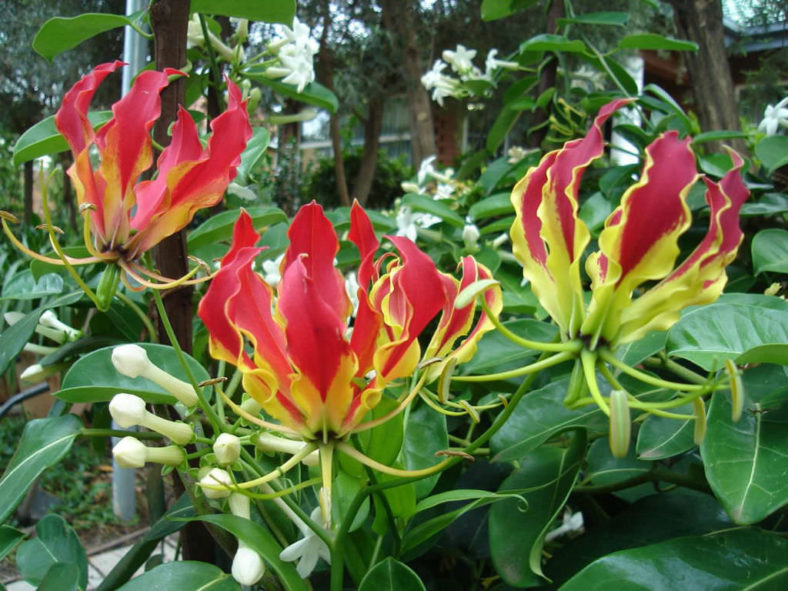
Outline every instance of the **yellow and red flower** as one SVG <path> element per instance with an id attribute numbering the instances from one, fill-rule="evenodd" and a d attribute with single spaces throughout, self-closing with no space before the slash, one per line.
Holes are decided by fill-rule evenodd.
<path id="1" fill-rule="evenodd" d="M 86 237 L 86 245 L 93 256 L 111 262 L 129 263 L 165 238 L 186 226 L 198 209 L 218 204 L 235 172 L 251 132 L 246 106 L 236 85 L 228 81 L 228 109 L 211 122 L 212 134 L 205 148 L 200 142 L 196 126 L 188 112 L 182 106 L 172 129 L 172 140 L 158 157 L 156 175 L 148 181 L 139 179 L 153 164 L 153 150 L 150 130 L 160 114 L 160 91 L 169 84 L 169 76 L 184 75 L 177 70 L 145 71 L 139 74 L 129 92 L 112 107 L 113 117 L 96 133 L 87 116 L 88 108 L 97 88 L 104 78 L 124 64 L 118 61 L 98 66 L 74 85 L 66 94 L 55 118 L 56 127 L 65 138 L 74 156 L 74 163 L 69 170 L 80 208 L 89 208 L 89 227 L 92 238 Z M 95 145 L 100 161 L 96 169 L 91 161 L 91 151 Z"/>
<path id="2" fill-rule="evenodd" d="M 489 272 L 468 256 L 462 261 L 463 279 L 459 281 L 439 272 L 430 258 L 408 239 L 394 236 L 388 238 L 397 249 L 374 259 L 380 245 L 367 215 L 357 203 L 352 208 L 349 238 L 359 250 L 358 308 L 355 314 L 341 273 L 333 264 L 340 245 L 333 226 L 315 202 L 299 209 L 288 232 L 290 243 L 281 262 L 281 275 L 276 294 L 252 268 L 253 259 L 264 249 L 255 246 L 259 237 L 246 212 L 242 212 L 235 226 L 232 244 L 198 309 L 210 335 L 211 355 L 237 366 L 243 373 L 243 387 L 273 417 L 308 440 L 342 437 L 357 427 L 367 411 L 378 405 L 383 388 L 393 380 L 412 375 L 423 357 L 418 338 L 437 314 L 442 312 L 434 338 L 425 350 L 431 355 L 440 355 L 444 362 L 453 354 L 461 361 L 470 355 L 481 335 L 492 327 L 483 313 L 472 328 L 476 307 L 475 302 L 456 310 L 453 303 L 462 288 L 480 278 L 489 278 Z M 501 304 L 500 290 L 494 289 L 486 293 L 488 306 L 497 312 Z M 454 342 L 471 331 L 469 336 L 452 352 Z"/>
<path id="3" fill-rule="evenodd" d="M 517 219 L 510 230 L 515 252 L 535 295 L 560 328 L 563 340 L 582 338 L 592 350 L 600 343 L 614 346 L 639 339 L 650 330 L 665 330 L 677 321 L 682 307 L 713 302 L 720 294 L 727 279 L 724 268 L 734 259 L 743 235 L 739 227 L 739 211 L 748 194 L 740 173 L 744 161 L 731 150 L 733 166 L 718 183 L 703 177 L 711 220 L 705 238 L 681 265 L 674 267 L 679 253 L 678 238 L 691 226 L 691 213 L 686 202 L 689 191 L 699 177 L 689 138 L 680 139 L 676 131 L 665 132 L 647 147 L 641 178 L 626 190 L 619 205 L 607 219 L 598 240 L 599 251 L 589 255 L 584 266 L 591 280 L 591 301 L 586 309 L 580 265 L 591 235 L 578 214 L 578 193 L 584 170 L 604 153 L 603 125 L 611 115 L 630 100 L 621 99 L 602 107 L 587 135 L 545 155 L 536 167 L 531 168 L 511 193 Z M 633 298 L 644 282 L 660 281 Z"/>

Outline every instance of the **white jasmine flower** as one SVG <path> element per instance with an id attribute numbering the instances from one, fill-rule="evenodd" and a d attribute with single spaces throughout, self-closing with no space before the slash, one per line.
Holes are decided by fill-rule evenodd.
<path id="1" fill-rule="evenodd" d="M 477 51 L 472 49 L 468 49 L 461 44 L 458 44 L 455 51 L 448 50 L 444 50 L 442 54 L 443 59 L 452 66 L 455 72 L 461 75 L 467 75 L 471 73 L 473 68 L 472 60 L 476 56 Z"/>
<path id="2" fill-rule="evenodd" d="M 272 287 L 276 287 L 281 279 L 280 268 L 280 264 L 284 256 L 283 254 L 272 260 L 266 260 L 262 262 L 263 279 Z"/>
<path id="3" fill-rule="evenodd" d="M 485 67 L 487 76 L 490 77 L 494 71 L 500 68 L 513 70 L 518 68 L 520 66 L 516 62 L 496 59 L 498 51 L 497 49 L 491 49 L 486 56 Z"/>
<path id="4" fill-rule="evenodd" d="M 474 223 L 467 223 L 463 229 L 462 235 L 463 241 L 467 249 L 472 250 L 478 248 L 478 241 L 481 235 L 479 228 Z"/>
<path id="5" fill-rule="evenodd" d="M 396 221 L 398 228 L 396 235 L 406 237 L 415 242 L 418 235 L 418 229 L 423 228 L 427 228 L 441 221 L 441 218 L 431 214 L 423 213 L 414 213 L 409 206 L 402 206 L 397 213 Z"/>
<path id="6" fill-rule="evenodd" d="M 353 308 L 353 316 L 357 313 L 359 304 L 358 293 L 359 285 L 356 274 L 354 271 L 345 276 L 345 288 Z"/>
<path id="7" fill-rule="evenodd" d="M 452 198 L 454 191 L 454 186 L 450 184 L 444 183 L 439 183 L 436 188 L 434 198 L 438 200 L 448 199 Z"/>
<path id="8" fill-rule="evenodd" d="M 436 155 L 432 155 L 422 160 L 420 165 L 419 170 L 417 174 L 417 181 L 420 186 L 424 186 L 425 182 L 436 173 L 433 163 L 436 159 Z"/>
<path id="9" fill-rule="evenodd" d="M 401 182 L 401 189 L 406 193 L 422 193 L 423 189 L 416 183 L 411 182 L 407 181 Z"/>
<path id="10" fill-rule="evenodd" d="M 301 23 L 296 16 L 293 21 L 292 28 L 282 25 L 281 32 L 288 43 L 294 45 L 300 50 L 305 50 L 309 52 L 310 57 L 316 54 L 319 50 L 319 45 L 310 35 L 310 30 L 307 24 Z"/>
<path id="11" fill-rule="evenodd" d="M 584 522 L 583 516 L 581 512 L 571 513 L 571 511 L 565 510 L 563 517 L 563 521 L 562 525 L 546 534 L 545 538 L 545 542 L 549 542 L 557 538 L 568 534 L 581 532 L 583 530 Z"/>
<path id="12" fill-rule="evenodd" d="M 314 569 L 319 559 L 321 558 L 330 564 L 330 553 L 328 548 L 321 538 L 320 538 L 304 523 L 299 520 L 295 522 L 297 526 L 301 531 L 304 537 L 283 549 L 279 556 L 281 560 L 290 562 L 297 561 L 296 569 L 299 575 L 304 579 L 308 577 Z M 314 521 L 318 521 L 321 516 L 320 508 L 318 507 L 312 511 L 310 518 Z"/>
<path id="13" fill-rule="evenodd" d="M 432 100 L 436 101 L 439 105 L 443 106 L 443 99 L 447 97 L 457 97 L 461 95 L 460 83 L 459 81 L 441 73 L 446 66 L 446 64 L 440 60 L 436 60 L 432 68 L 422 76 L 421 81 L 426 90 L 432 91 Z"/>
<path id="14" fill-rule="evenodd" d="M 534 150 L 527 150 L 519 146 L 512 146 L 507 152 L 508 157 L 507 162 L 510 164 L 514 164 L 520 161 Z"/>
<path id="15" fill-rule="evenodd" d="M 764 132 L 767 136 L 775 135 L 780 127 L 788 128 L 788 96 L 775 105 L 768 105 L 765 110 L 763 119 L 758 126 L 758 130 Z"/>
<path id="16" fill-rule="evenodd" d="M 227 188 L 227 193 L 234 195 L 246 201 L 254 201 L 257 199 L 257 195 L 253 191 L 247 187 L 231 181 Z"/>

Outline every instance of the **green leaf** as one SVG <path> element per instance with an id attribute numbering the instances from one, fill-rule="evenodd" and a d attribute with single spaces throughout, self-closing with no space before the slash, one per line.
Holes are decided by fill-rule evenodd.
<path id="1" fill-rule="evenodd" d="M 240 209 L 222 212 L 212 216 L 194 230 L 189 233 L 187 241 L 189 251 L 193 251 L 204 246 L 231 240 L 234 225 L 240 214 Z M 246 210 L 252 218 L 253 227 L 259 232 L 274 224 L 287 221 L 287 216 L 280 208 L 265 206 L 253 206 Z"/>
<path id="2" fill-rule="evenodd" d="M 0 528 L 0 561 L 10 552 L 26 537 L 25 533 L 15 528 L 8 525 L 2 525 Z"/>
<path id="3" fill-rule="evenodd" d="M 312 105 L 326 110 L 333 114 L 338 110 L 338 100 L 335 94 L 324 86 L 316 82 L 309 83 L 301 92 L 298 92 L 297 87 L 268 77 L 265 73 L 266 67 L 260 66 L 253 66 L 241 72 L 241 75 L 249 79 L 269 87 L 275 92 L 287 98 L 291 98 L 297 101 Z"/>
<path id="4" fill-rule="evenodd" d="M 708 427 L 701 449 L 707 478 L 714 493 L 735 522 L 745 524 L 758 522 L 788 502 L 788 481 L 785 477 L 785 464 L 788 453 L 788 406 L 769 408 L 763 406 L 762 399 L 771 392 L 785 385 L 785 374 L 781 367 L 764 365 L 744 372 L 742 377 L 745 393 L 744 411 L 739 421 L 733 423 L 730 394 L 726 391 L 718 391 L 712 397 L 707 423 Z"/>
<path id="5" fill-rule="evenodd" d="M 276 573 L 289 590 L 293 591 L 309 589 L 307 585 L 298 574 L 293 564 L 278 559 L 282 548 L 273 536 L 266 528 L 251 520 L 229 514 L 210 514 L 193 517 L 191 521 L 201 521 L 218 526 L 244 541 L 254 550 L 264 558 L 266 562 Z M 180 586 L 179 588 L 193 588 L 186 586 Z"/>
<path id="6" fill-rule="evenodd" d="M 366 575 L 359 585 L 359 591 L 425 591 L 425 587 L 416 573 L 409 567 L 391 557 L 387 558 L 375 565 Z"/>
<path id="7" fill-rule="evenodd" d="M 84 13 L 77 16 L 68 18 L 60 17 L 55 17 L 48 20 L 42 25 L 32 42 L 33 49 L 43 57 L 50 60 L 57 55 L 78 45 L 84 41 L 106 31 L 125 26 L 129 26 L 139 31 L 137 24 L 137 18 L 141 13 L 127 17 L 123 15 L 102 13 Z"/>
<path id="8" fill-rule="evenodd" d="M 535 352 L 512 342 L 496 331 L 493 331 L 483 336 L 476 354 L 471 360 L 461 366 L 462 374 L 482 374 L 509 370 L 525 364 L 534 357 Z M 503 324 L 516 334 L 532 340 L 544 342 L 551 342 L 556 333 L 555 326 L 547 323 L 531 319 L 521 319 L 523 320 L 508 321 Z"/>
<path id="9" fill-rule="evenodd" d="M 651 463 L 636 459 L 634 453 L 633 446 L 630 446 L 628 455 L 623 458 L 615 458 L 610 451 L 609 444 L 606 439 L 598 439 L 590 446 L 587 456 L 587 463 L 583 478 L 589 480 L 595 485 L 608 485 L 624 481 L 641 475 L 651 470 Z"/>
<path id="10" fill-rule="evenodd" d="M 778 135 L 773 135 L 762 139 L 755 147 L 755 153 L 765 168 L 770 173 L 787 164 L 788 164 L 788 136 Z"/>
<path id="11" fill-rule="evenodd" d="M 579 217 L 585 222 L 591 232 L 601 229 L 606 219 L 613 209 L 612 205 L 601 192 L 596 192 L 582 203 L 579 213 Z"/>
<path id="12" fill-rule="evenodd" d="M 581 40 L 571 40 L 561 35 L 551 34 L 539 34 L 527 40 L 520 45 L 519 50 L 520 53 L 527 52 L 534 52 L 551 51 L 573 53 L 581 53 L 586 51 L 586 46 Z"/>
<path id="13" fill-rule="evenodd" d="M 78 566 L 72 563 L 55 563 L 47 570 L 45 575 L 38 586 L 37 591 L 80 591 L 79 581 L 80 573 Z"/>
<path id="14" fill-rule="evenodd" d="M 488 133 L 485 146 L 488 151 L 493 153 L 496 152 L 521 115 L 522 111 L 504 106 L 499 113 L 496 119 L 493 123 Z"/>
<path id="15" fill-rule="evenodd" d="M 4 373 L 11 362 L 15 360 L 17 356 L 22 350 L 33 334 L 43 310 L 38 309 L 27 314 L 20 320 L 8 328 L 0 334 L 0 373 Z"/>
<path id="16" fill-rule="evenodd" d="M 234 0 L 230 2 L 223 0 L 191 0 L 190 7 L 191 11 L 207 14 L 249 19 L 249 20 L 283 24 L 290 26 L 296 13 L 296 0 L 279 0 L 271 1 L 249 0 Z"/>
<path id="17" fill-rule="evenodd" d="M 165 563 L 152 569 L 133 579 L 121 587 L 117 591 L 171 591 L 177 589 L 192 589 L 202 591 L 240 591 L 241 587 L 231 576 L 212 564 L 194 561 L 182 561 Z"/>
<path id="18" fill-rule="evenodd" d="M 748 135 L 740 131 L 718 130 L 716 131 L 710 131 L 701 133 L 694 136 L 692 140 L 692 145 L 704 143 L 712 141 L 723 141 L 732 139 L 747 138 Z"/>
<path id="19" fill-rule="evenodd" d="M 720 369 L 726 359 L 736 359 L 748 352 L 754 351 L 764 356 L 756 360 L 753 353 L 746 358 L 749 362 L 762 361 L 788 363 L 788 350 L 784 347 L 788 342 L 788 311 L 784 308 L 780 310 L 752 305 L 736 305 L 718 302 L 707 306 L 702 306 L 685 313 L 679 322 L 669 330 L 666 349 L 671 356 L 689 360 L 706 370 Z"/>
<path id="20" fill-rule="evenodd" d="M 788 231 L 783 229 L 775 228 L 759 231 L 754 237 L 751 245 L 753 265 L 756 275 L 765 272 L 788 273 Z"/>
<path id="21" fill-rule="evenodd" d="M 512 214 L 514 210 L 509 193 L 496 193 L 477 202 L 469 208 L 468 214 L 471 219 L 475 221 L 480 221 L 488 218 Z"/>
<path id="22" fill-rule="evenodd" d="M 608 25 L 611 26 L 623 26 L 627 24 L 630 17 L 629 13 L 623 12 L 603 11 L 578 15 L 571 18 L 558 18 L 559 25 L 570 24 Z"/>
<path id="23" fill-rule="evenodd" d="M 442 219 L 443 221 L 456 227 L 463 228 L 465 224 L 464 220 L 442 200 L 436 200 L 429 196 L 413 193 L 408 193 L 402 199 L 402 204 L 407 206 L 414 210 L 429 213 Z"/>
<path id="24" fill-rule="evenodd" d="M 37 299 L 48 296 L 60 294 L 63 290 L 64 281 L 62 277 L 55 273 L 49 273 L 36 280 L 29 269 L 17 274 L 7 283 L 3 286 L 1 300 L 28 300 Z"/>
<path id="25" fill-rule="evenodd" d="M 15 167 L 39 157 L 66 151 L 69 149 L 65 139 L 58 133 L 54 120 L 54 116 L 50 116 L 37 123 L 28 129 L 22 134 L 14 145 L 13 152 L 13 163 Z M 89 119 L 95 129 L 107 122 L 113 116 L 111 111 L 88 112 Z"/>
<path id="26" fill-rule="evenodd" d="M 237 174 L 234 182 L 244 185 L 247 184 L 249 174 L 254 167 L 266 153 L 270 138 L 270 133 L 265 127 L 254 127 L 252 137 L 248 142 L 241 156 L 241 162 L 237 169 Z"/>
<path id="27" fill-rule="evenodd" d="M 421 405 L 410 410 L 404 425 L 404 436 L 400 458 L 405 468 L 409 470 L 416 470 L 426 468 L 438 462 L 435 453 L 448 448 L 448 434 L 445 416 L 433 411 L 425 405 Z M 413 484 L 417 498 L 421 498 L 430 493 L 440 477 L 440 473 L 417 481 Z"/>
<path id="28" fill-rule="evenodd" d="M 788 196 L 780 193 L 766 193 L 760 197 L 757 201 L 749 201 L 743 204 L 740 213 L 742 217 L 765 216 L 772 216 L 788 212 Z"/>
<path id="29" fill-rule="evenodd" d="M 76 387 L 62 388 L 53 395 L 64 402 L 75 403 L 109 402 L 119 391 L 118 386 L 74 386 Z M 172 395 L 154 391 L 137 388 L 124 387 L 123 392 L 141 397 L 147 402 L 151 404 L 173 404 L 177 401 Z"/>
<path id="30" fill-rule="evenodd" d="M 487 21 L 495 20 L 503 18 L 536 4 L 540 0 L 482 0 L 481 12 L 482 20 Z"/>
<path id="31" fill-rule="evenodd" d="M 74 565 L 78 570 L 78 580 L 81 588 L 85 588 L 87 584 L 88 568 L 86 553 L 78 537 L 72 528 L 63 518 L 56 514 L 49 514 L 42 518 L 36 525 L 36 538 L 24 542 L 17 551 L 17 566 L 22 577 L 26 580 L 35 584 L 41 583 L 51 566 L 58 564 Z"/>
<path id="32" fill-rule="evenodd" d="M 507 584 L 515 586 L 526 586 L 539 583 L 542 575 L 541 560 L 544 538 L 566 502 L 574 484 L 585 454 L 587 440 L 585 430 L 573 429 L 567 447 L 545 446 L 539 448 L 522 458 L 518 468 L 501 485 L 499 492 L 514 490 L 528 490 L 523 494 L 528 504 L 526 511 L 517 505 L 521 501 L 513 500 L 503 501 L 492 506 L 489 517 L 489 530 L 491 557 L 498 573 Z"/>
<path id="33" fill-rule="evenodd" d="M 617 49 L 662 50 L 687 51 L 697 51 L 698 47 L 696 43 L 690 41 L 680 40 L 652 33 L 629 34 L 619 42 Z"/>
<path id="34" fill-rule="evenodd" d="M 170 396 L 164 389 L 146 378 L 131 378 L 119 373 L 111 362 L 112 347 L 106 347 L 92 352 L 77 360 L 68 371 L 62 380 L 62 389 L 75 389 L 87 386 L 110 387 L 123 392 L 142 392 L 152 401 L 149 394 L 154 393 L 165 396 Z M 175 351 L 171 346 L 157 344 L 141 343 L 138 345 L 147 351 L 150 361 L 166 372 L 184 381 L 188 381 L 187 375 L 181 366 Z M 188 364 L 197 382 L 209 379 L 209 374 L 195 358 L 185 355 Z M 173 403 L 175 398 L 169 397 L 169 403 Z M 72 390 L 66 394 L 68 395 L 76 391 Z"/>
<path id="35" fill-rule="evenodd" d="M 695 445 L 693 438 L 694 424 L 692 420 L 682 421 L 649 414 L 639 429 L 636 447 L 638 457 L 643 460 L 657 460 L 675 456 L 692 449 Z M 692 414 L 692 404 L 673 409 L 674 412 L 688 414 Z"/>
<path id="36" fill-rule="evenodd" d="M 579 572 L 561 587 L 561 591 L 601 591 L 611 589 L 647 589 L 651 591 L 674 591 L 678 589 L 706 589 L 738 591 L 744 589 L 780 589 L 788 586 L 788 542 L 775 534 L 753 529 L 745 529 L 724 532 L 712 535 L 672 539 L 664 542 L 614 553 L 597 560 Z"/>
<path id="37" fill-rule="evenodd" d="M 69 450 L 82 425 L 77 417 L 69 414 L 60 417 L 32 420 L 26 424 L 19 444 L 0 481 L 0 522 L 5 521 L 19 503 L 29 487 L 44 470 L 58 462 Z"/>

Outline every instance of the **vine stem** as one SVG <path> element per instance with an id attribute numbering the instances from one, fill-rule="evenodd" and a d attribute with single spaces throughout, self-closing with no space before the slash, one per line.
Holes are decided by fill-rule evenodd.
<path id="1" fill-rule="evenodd" d="M 498 331 L 503 336 L 512 342 L 524 348 L 547 352 L 579 352 L 582 347 L 581 341 L 573 341 L 553 343 L 542 342 L 523 338 L 509 330 L 489 308 L 484 297 L 480 297 L 480 301 L 481 305 L 487 317 Z"/>

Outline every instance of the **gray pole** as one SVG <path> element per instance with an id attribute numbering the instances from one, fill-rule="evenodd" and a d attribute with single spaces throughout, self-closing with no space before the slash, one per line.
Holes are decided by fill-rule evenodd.
<path id="1" fill-rule="evenodd" d="M 131 468 L 122 468 L 113 460 L 113 511 L 120 520 L 127 522 L 132 520 L 136 514 L 135 483 L 135 470 Z M 124 42 L 123 59 L 128 65 L 122 69 L 122 94 L 125 95 L 129 91 L 133 77 L 140 71 L 146 62 L 147 48 L 147 40 L 127 25 L 124 29 Z M 130 15 L 143 9 L 145 0 L 126 0 L 126 14 Z M 120 438 L 112 438 L 113 445 L 118 442 Z M 113 429 L 121 428 L 113 422 Z"/>

